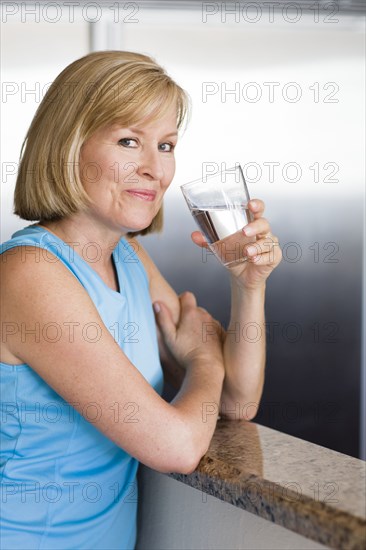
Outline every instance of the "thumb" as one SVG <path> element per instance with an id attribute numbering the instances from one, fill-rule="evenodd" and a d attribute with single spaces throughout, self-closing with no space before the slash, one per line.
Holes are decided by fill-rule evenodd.
<path id="1" fill-rule="evenodd" d="M 168 307 L 162 302 L 155 301 L 153 305 L 156 320 L 164 338 L 167 343 L 175 339 L 176 332 L 176 328 L 170 311 Z"/>
<path id="2" fill-rule="evenodd" d="M 195 231 L 191 234 L 191 238 L 194 243 L 199 246 L 203 248 L 208 248 L 208 244 L 204 235 L 199 231 Z"/>

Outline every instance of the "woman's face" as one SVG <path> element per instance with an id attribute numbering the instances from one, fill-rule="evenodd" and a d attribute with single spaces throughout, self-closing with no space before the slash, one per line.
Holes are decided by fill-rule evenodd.
<path id="1" fill-rule="evenodd" d="M 94 203 L 89 209 L 96 222 L 100 222 L 114 230 L 126 232 L 140 230 L 149 226 L 161 207 L 164 194 L 173 179 L 175 168 L 174 148 L 177 141 L 176 110 L 172 110 L 155 122 L 147 121 L 125 128 L 115 124 L 99 130 L 83 144 L 80 156 L 80 168 L 81 180 L 88 195 L 93 199 Z"/>

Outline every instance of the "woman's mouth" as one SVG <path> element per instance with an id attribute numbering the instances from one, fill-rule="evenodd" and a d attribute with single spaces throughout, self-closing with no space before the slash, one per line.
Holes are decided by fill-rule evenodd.
<path id="1" fill-rule="evenodd" d="M 156 195 L 156 191 L 149 190 L 143 189 L 127 189 L 126 192 L 141 200 L 150 201 L 150 202 L 155 200 Z"/>

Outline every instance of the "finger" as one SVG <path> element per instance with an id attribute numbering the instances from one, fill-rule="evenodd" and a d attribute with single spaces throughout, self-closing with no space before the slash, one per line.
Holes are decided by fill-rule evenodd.
<path id="1" fill-rule="evenodd" d="M 168 342 L 173 340 L 175 337 L 176 329 L 170 309 L 162 302 L 154 302 L 153 306 L 156 320 L 165 340 Z"/>
<path id="2" fill-rule="evenodd" d="M 264 253 L 258 256 L 248 259 L 249 262 L 259 266 L 267 266 L 273 268 L 275 268 L 280 262 L 282 257 L 281 253 L 276 250 L 272 251 L 274 252 Z"/>
<path id="3" fill-rule="evenodd" d="M 192 308 L 193 307 L 197 307 L 197 303 L 195 295 L 191 292 L 187 291 L 183 293 L 179 296 L 179 297 L 181 305 L 181 315 L 188 309 Z"/>
<path id="4" fill-rule="evenodd" d="M 246 254 L 249 256 L 253 256 L 261 254 L 267 252 L 271 252 L 275 247 L 279 247 L 279 243 L 278 239 L 274 236 L 270 235 L 266 235 L 265 237 L 257 240 L 256 242 L 250 243 L 246 246 Z"/>
<path id="5" fill-rule="evenodd" d="M 247 254 L 248 261 L 257 265 L 263 266 L 266 265 L 274 267 L 280 263 L 282 257 L 282 253 L 279 246 L 274 246 L 272 250 L 263 251 L 257 254 Z"/>
<path id="6" fill-rule="evenodd" d="M 191 234 L 191 238 L 194 243 L 199 246 L 203 248 L 208 248 L 208 244 L 203 234 L 199 231 L 196 231 Z"/>
<path id="7" fill-rule="evenodd" d="M 261 218 L 265 209 L 265 204 L 262 200 L 258 199 L 251 199 L 248 204 L 248 209 L 252 212 L 254 219 Z"/>
<path id="8" fill-rule="evenodd" d="M 258 236 L 265 235 L 269 233 L 270 233 L 270 226 L 268 220 L 265 218 L 261 217 L 251 222 L 244 227 L 242 231 L 247 236 L 255 236 L 260 235 Z"/>

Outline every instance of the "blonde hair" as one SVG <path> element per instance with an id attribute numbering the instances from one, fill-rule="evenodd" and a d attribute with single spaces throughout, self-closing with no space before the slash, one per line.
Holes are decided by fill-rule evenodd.
<path id="1" fill-rule="evenodd" d="M 89 54 L 72 63 L 63 70 L 51 85 L 38 108 L 23 143 L 14 199 L 14 213 L 26 220 L 48 221 L 57 220 L 86 208 L 92 202 L 83 187 L 79 172 L 79 160 L 81 147 L 99 128 L 118 122 L 122 127 L 137 124 L 145 119 L 155 120 L 163 116 L 174 105 L 177 111 L 177 128 L 181 128 L 189 110 L 189 98 L 185 91 L 170 78 L 163 69 L 152 58 L 138 53 L 122 51 L 102 51 Z M 163 214 L 162 207 L 148 227 L 132 235 L 145 234 L 162 229 Z"/>

